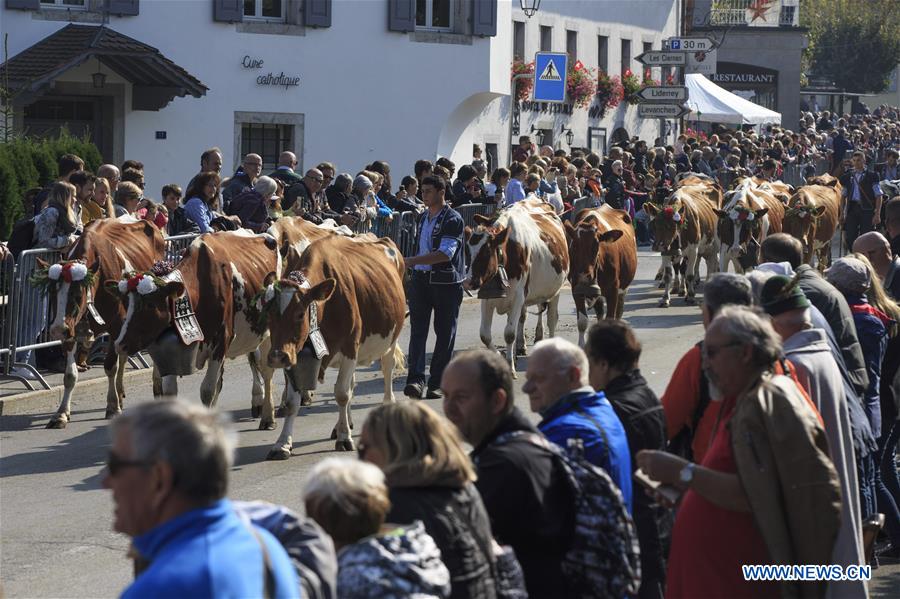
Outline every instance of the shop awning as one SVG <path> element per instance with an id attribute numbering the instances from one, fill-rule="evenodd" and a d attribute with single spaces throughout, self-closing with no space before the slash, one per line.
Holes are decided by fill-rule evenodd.
<path id="1" fill-rule="evenodd" d="M 691 109 L 691 115 L 685 118 L 692 121 L 697 121 L 739 125 L 744 124 L 758 125 L 766 123 L 781 124 L 781 114 L 758 105 L 728 91 L 714 83 L 701 74 L 687 74 L 685 78 L 685 84 L 688 88 L 689 98 L 685 105 Z"/>
<path id="2" fill-rule="evenodd" d="M 26 100 L 42 95 L 60 75 L 94 57 L 111 70 L 133 84 L 132 110 L 160 110 L 175 98 L 189 95 L 199 98 L 209 89 L 188 72 L 161 54 L 159 50 L 113 30 L 106 26 L 96 26 L 69 24 L 0 65 L 0 81 L 9 81 L 9 87 L 14 95 L 24 94 Z"/>

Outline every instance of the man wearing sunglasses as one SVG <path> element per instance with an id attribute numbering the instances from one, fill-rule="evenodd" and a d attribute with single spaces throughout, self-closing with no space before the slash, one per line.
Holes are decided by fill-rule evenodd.
<path id="1" fill-rule="evenodd" d="M 242 519 L 226 496 L 229 472 L 233 462 L 234 434 L 223 425 L 218 414 L 200 406 L 172 401 L 144 403 L 128 409 L 111 423 L 112 444 L 103 477 L 103 486 L 112 492 L 114 507 L 114 529 L 132 538 L 136 579 L 123 593 L 123 597 L 179 596 L 188 597 L 300 597 L 300 589 L 297 575 L 285 550 L 272 535 Z"/>

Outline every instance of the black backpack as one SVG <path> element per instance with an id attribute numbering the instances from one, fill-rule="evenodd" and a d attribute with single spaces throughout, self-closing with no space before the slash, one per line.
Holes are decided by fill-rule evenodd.
<path id="1" fill-rule="evenodd" d="M 15 259 L 19 258 L 20 254 L 24 251 L 34 247 L 34 242 L 33 240 L 35 228 L 34 217 L 29 218 L 23 218 L 17 221 L 13 226 L 11 234 L 7 243 L 7 247 Z"/>
<path id="2" fill-rule="evenodd" d="M 525 431 L 513 431 L 499 436 L 493 443 L 501 444 L 519 437 L 550 452 L 563 468 L 574 497 L 574 531 L 572 545 L 563 559 L 562 568 L 568 582 L 569 595 L 586 598 L 614 598 L 636 595 L 640 584 L 640 549 L 635 527 L 620 490 L 603 469 L 587 461 L 583 454 L 583 446 L 578 439 L 569 439 L 569 446 L 565 451 L 538 434 Z"/>

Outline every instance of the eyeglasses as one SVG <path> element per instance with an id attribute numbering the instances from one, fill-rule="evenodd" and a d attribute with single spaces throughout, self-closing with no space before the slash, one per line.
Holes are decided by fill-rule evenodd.
<path id="1" fill-rule="evenodd" d="M 717 355 L 724 349 L 728 348 L 743 345 L 738 342 L 731 342 L 717 346 L 713 346 L 708 344 L 703 344 L 703 353 L 706 359 L 713 359 Z"/>
<path id="2" fill-rule="evenodd" d="M 138 460 L 128 460 L 121 458 L 111 451 L 110 451 L 107 458 L 106 467 L 110 476 L 117 476 L 123 469 L 131 467 L 142 467 L 142 468 L 150 466 L 153 462 Z"/>

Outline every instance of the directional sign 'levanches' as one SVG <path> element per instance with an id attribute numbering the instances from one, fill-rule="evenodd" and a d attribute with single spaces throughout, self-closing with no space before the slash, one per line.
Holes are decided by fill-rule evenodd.
<path id="1" fill-rule="evenodd" d="M 673 119 L 680 118 L 690 113 L 690 108 L 676 104 L 639 104 L 638 109 L 639 118 L 658 118 Z"/>
<path id="2" fill-rule="evenodd" d="M 659 51 L 648 51 L 637 56 L 636 60 L 647 66 L 680 66 L 686 64 L 686 54 L 683 52 Z"/>
<path id="3" fill-rule="evenodd" d="M 655 86 L 643 88 L 636 94 L 642 101 L 660 103 L 684 103 L 688 98 L 688 89 L 684 86 Z"/>

